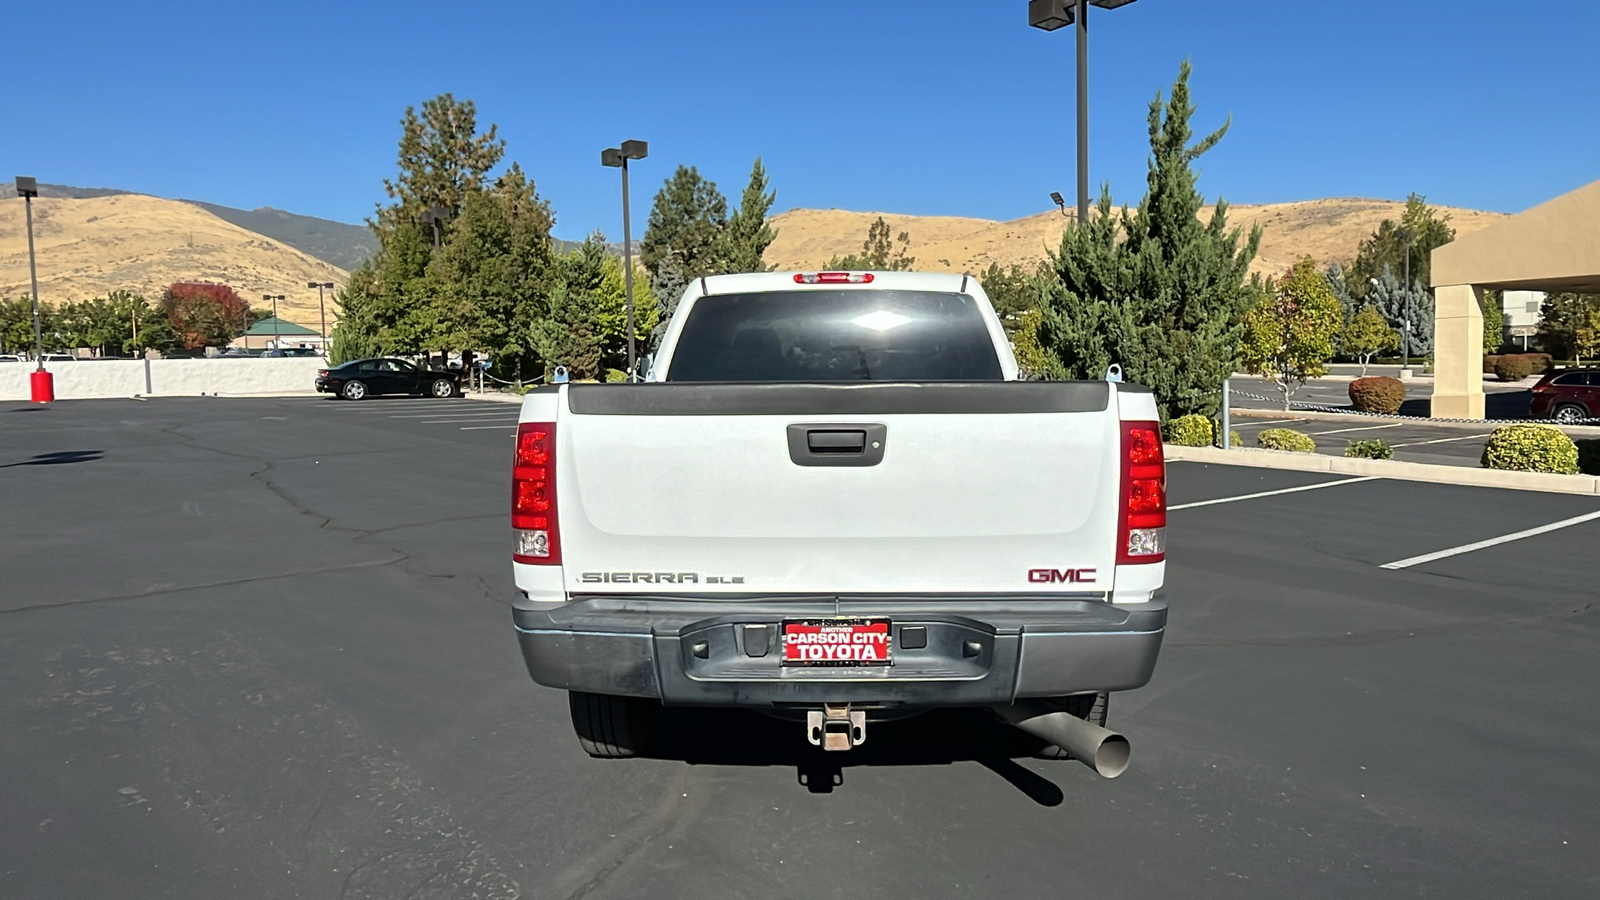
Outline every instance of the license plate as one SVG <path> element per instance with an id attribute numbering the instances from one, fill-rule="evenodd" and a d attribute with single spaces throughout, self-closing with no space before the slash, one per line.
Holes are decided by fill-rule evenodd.
<path id="1" fill-rule="evenodd" d="M 782 623 L 783 666 L 859 666 L 890 665 L 890 619 L 849 618 L 841 619 L 787 620 Z"/>

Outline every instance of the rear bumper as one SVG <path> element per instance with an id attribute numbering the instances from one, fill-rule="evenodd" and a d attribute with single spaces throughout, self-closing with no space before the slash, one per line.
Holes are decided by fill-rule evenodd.
<path id="1" fill-rule="evenodd" d="M 530 676 L 543 686 L 596 693 L 657 698 L 669 705 L 764 707 L 848 703 L 865 707 L 939 707 L 1008 704 L 1018 699 L 1137 688 L 1150 680 L 1161 645 L 1168 610 L 1164 596 L 1143 604 L 1111 604 L 1097 600 L 1024 598 L 898 599 L 769 598 L 725 600 L 636 597 L 591 597 L 564 603 L 534 603 L 519 594 L 513 605 L 514 622 Z M 842 668 L 785 667 L 780 664 L 779 623 L 786 618 L 890 617 L 894 666 Z M 907 647 L 907 626 L 925 628 L 925 647 Z"/>

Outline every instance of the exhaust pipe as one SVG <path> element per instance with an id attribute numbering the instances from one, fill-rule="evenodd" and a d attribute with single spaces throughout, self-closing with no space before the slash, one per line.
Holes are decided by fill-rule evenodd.
<path id="1" fill-rule="evenodd" d="M 1128 739 L 1122 735 L 1067 713 L 1044 705 L 1024 702 L 1016 705 L 992 708 L 996 715 L 1005 722 L 1061 748 L 1104 778 L 1113 779 L 1125 772 L 1129 764 L 1130 746 Z"/>

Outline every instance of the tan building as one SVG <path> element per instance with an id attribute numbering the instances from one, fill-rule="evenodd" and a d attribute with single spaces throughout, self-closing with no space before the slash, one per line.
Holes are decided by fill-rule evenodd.
<path id="1" fill-rule="evenodd" d="M 1482 306 L 1484 289 L 1523 291 L 1571 291 L 1600 293 L 1600 184 L 1599 180 L 1432 251 L 1431 281 L 1435 291 L 1435 379 L 1431 410 L 1434 417 L 1484 418 L 1485 404 L 1482 383 Z"/>

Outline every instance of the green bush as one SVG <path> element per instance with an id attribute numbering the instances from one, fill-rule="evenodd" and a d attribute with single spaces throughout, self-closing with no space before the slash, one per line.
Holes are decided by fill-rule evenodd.
<path id="1" fill-rule="evenodd" d="M 1169 420 L 1164 429 L 1164 441 L 1180 446 L 1197 447 L 1209 447 L 1215 443 L 1216 427 L 1212 419 L 1200 414 L 1188 414 Z"/>
<path id="2" fill-rule="evenodd" d="M 1397 378 L 1382 376 L 1374 376 L 1355 379 L 1349 385 L 1348 392 L 1353 408 L 1359 411 L 1393 415 L 1398 412 L 1405 399 L 1406 393 L 1405 385 Z"/>
<path id="3" fill-rule="evenodd" d="M 1258 446 L 1268 449 L 1308 453 L 1315 452 L 1316 446 L 1314 440 L 1304 433 L 1284 428 L 1270 428 L 1259 433 L 1257 439 Z"/>
<path id="4" fill-rule="evenodd" d="M 602 379 L 604 383 L 613 383 L 626 382 L 629 376 L 625 370 L 608 368 L 604 370 Z"/>
<path id="5" fill-rule="evenodd" d="M 1552 426 L 1528 424 L 1502 426 L 1491 434 L 1484 448 L 1481 463 L 1484 468 L 1564 474 L 1575 474 L 1578 470 L 1578 448 L 1565 433 Z"/>
<path id="6" fill-rule="evenodd" d="M 1575 441 L 1578 454 L 1577 463 L 1580 473 L 1592 475 L 1600 475 L 1600 438 Z"/>
<path id="7" fill-rule="evenodd" d="M 1519 381 L 1530 376 L 1533 372 L 1534 366 L 1532 361 L 1523 356 L 1517 355 L 1506 355 L 1497 360 L 1494 365 L 1494 371 L 1499 380 L 1503 382 Z"/>
<path id="8" fill-rule="evenodd" d="M 1380 440 L 1369 439 L 1350 442 L 1344 454 L 1348 458 L 1378 459 L 1383 460 L 1391 459 L 1393 455 L 1393 449 Z"/>

